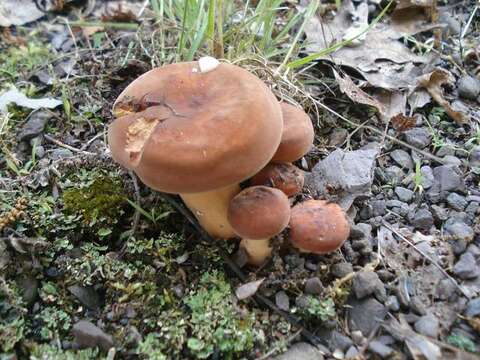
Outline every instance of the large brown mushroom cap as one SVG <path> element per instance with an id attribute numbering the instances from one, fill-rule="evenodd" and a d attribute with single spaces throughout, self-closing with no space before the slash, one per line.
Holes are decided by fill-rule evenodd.
<path id="1" fill-rule="evenodd" d="M 290 240 L 294 246 L 304 251 L 320 254 L 331 252 L 339 248 L 349 237 L 350 227 L 345 214 L 339 205 L 321 200 L 309 200 L 296 205 L 292 209 L 290 223 Z"/>
<path id="2" fill-rule="evenodd" d="M 299 107 L 284 102 L 280 103 L 283 116 L 283 121 L 284 125 L 281 142 L 277 150 L 272 159 L 272 162 L 292 162 L 297 160 L 304 156 L 310 149 L 313 143 L 314 135 L 314 131 L 312 123 L 309 116 Z"/>
<path id="3" fill-rule="evenodd" d="M 243 238 L 252 239 L 266 239 L 278 234 L 287 226 L 290 218 L 290 205 L 287 197 L 281 190 L 263 186 L 253 186 L 245 189 L 233 198 L 228 209 L 228 219 L 236 234 Z"/>
<path id="4" fill-rule="evenodd" d="M 304 183 L 304 174 L 302 170 L 289 163 L 270 163 L 254 176 L 251 180 L 250 184 L 254 186 L 259 185 L 270 186 L 278 189 L 284 192 L 289 198 L 297 194 L 302 190 Z"/>
<path id="5" fill-rule="evenodd" d="M 127 168 L 133 169 L 144 183 L 159 191 L 174 193 L 192 193 L 208 191 L 246 180 L 268 163 L 279 146 L 283 124 L 280 106 L 272 93 L 261 80 L 245 70 L 231 64 L 219 64 L 213 71 L 201 72 L 197 61 L 169 65 L 149 71 L 130 84 L 119 96 L 112 111 L 119 117 L 110 125 L 108 135 L 113 158 Z"/>

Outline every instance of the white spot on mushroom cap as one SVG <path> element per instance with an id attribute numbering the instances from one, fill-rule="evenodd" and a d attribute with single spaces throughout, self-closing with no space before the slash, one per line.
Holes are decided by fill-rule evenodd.
<path id="1" fill-rule="evenodd" d="M 198 62 L 201 74 L 202 73 L 206 73 L 211 71 L 218 67 L 220 63 L 217 59 L 209 56 L 199 58 Z"/>

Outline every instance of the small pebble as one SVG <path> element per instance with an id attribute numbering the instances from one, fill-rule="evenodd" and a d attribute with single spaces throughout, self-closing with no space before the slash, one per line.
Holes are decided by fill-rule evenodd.
<path id="1" fill-rule="evenodd" d="M 457 84 L 458 94 L 465 99 L 474 100 L 479 96 L 480 92 L 480 80 L 474 77 L 468 75 L 464 75 L 458 80 Z"/>

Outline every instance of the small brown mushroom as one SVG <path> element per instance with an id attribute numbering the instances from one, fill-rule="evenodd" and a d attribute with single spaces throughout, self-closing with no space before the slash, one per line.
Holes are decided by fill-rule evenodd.
<path id="1" fill-rule="evenodd" d="M 297 160 L 304 156 L 310 149 L 313 143 L 314 135 L 314 131 L 312 123 L 309 116 L 304 112 L 302 108 L 283 102 L 280 104 L 282 111 L 284 125 L 280 144 L 272 159 L 272 162 L 292 162 Z"/>
<path id="2" fill-rule="evenodd" d="M 233 237 L 234 233 L 227 219 L 227 209 L 230 201 L 240 190 L 239 183 L 251 177 L 270 161 L 280 142 L 283 124 L 280 106 L 274 95 L 260 79 L 238 66 L 218 62 L 208 57 L 197 62 L 189 62 L 167 65 L 147 72 L 134 81 L 120 94 L 113 107 L 113 113 L 118 118 L 109 126 L 108 137 L 112 157 L 123 166 L 134 171 L 145 184 L 158 191 L 179 194 L 207 232 L 214 237 L 223 238 Z"/>
<path id="3" fill-rule="evenodd" d="M 242 238 L 240 246 L 245 249 L 249 257 L 248 262 L 254 265 L 261 265 L 270 255 L 272 250 L 270 246 L 270 238 L 278 234 L 284 230 L 288 224 L 290 217 L 290 205 L 287 197 L 281 190 L 263 186 L 254 186 L 245 189 L 233 198 L 228 209 L 228 219 L 236 234 Z"/>
<path id="4" fill-rule="evenodd" d="M 262 185 L 276 188 L 284 192 L 288 197 L 292 197 L 299 193 L 302 189 L 304 184 L 304 172 L 297 167 L 289 163 L 270 163 L 259 172 L 251 179 L 250 184 L 253 186 Z"/>
<path id="5" fill-rule="evenodd" d="M 289 233 L 291 242 L 294 246 L 302 251 L 311 253 L 322 254 L 335 251 L 348 239 L 350 232 L 350 226 L 344 212 L 339 205 L 321 200 L 309 200 L 298 204 L 293 207 L 291 213 L 291 217 L 289 225 L 290 229 Z"/>

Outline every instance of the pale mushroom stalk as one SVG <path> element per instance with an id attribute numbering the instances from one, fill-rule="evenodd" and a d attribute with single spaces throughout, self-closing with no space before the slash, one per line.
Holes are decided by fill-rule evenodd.
<path id="1" fill-rule="evenodd" d="M 227 216 L 227 212 L 229 204 L 233 197 L 240 192 L 239 184 L 234 184 L 222 188 L 200 193 L 195 193 L 179 194 L 181 198 L 197 219 L 201 226 L 213 237 L 227 239 L 235 236 L 234 231 L 229 222 Z"/>
<path id="2" fill-rule="evenodd" d="M 228 219 L 236 234 L 242 238 L 240 245 L 246 252 L 248 256 L 248 263 L 255 266 L 259 266 L 265 262 L 271 254 L 272 248 L 270 245 L 270 239 L 283 231 L 288 224 L 290 217 L 290 205 L 287 196 L 281 191 L 277 189 L 264 186 L 254 186 L 245 189 L 232 199 L 228 211 Z"/>
<path id="3" fill-rule="evenodd" d="M 248 261 L 251 265 L 258 266 L 264 263 L 266 259 L 270 257 L 272 252 L 272 248 L 270 245 L 270 238 L 262 239 L 249 239 L 243 238 L 240 243 L 240 247 L 244 249 L 248 255 Z"/>

